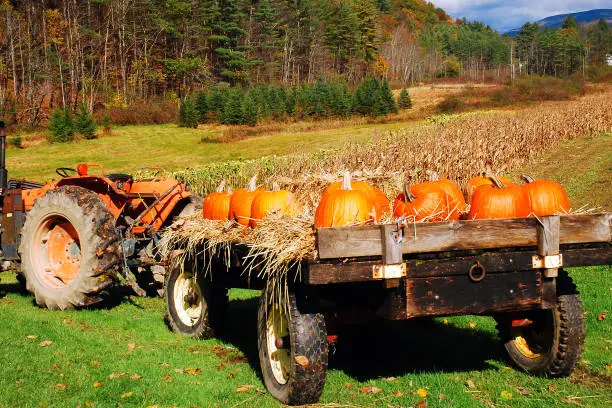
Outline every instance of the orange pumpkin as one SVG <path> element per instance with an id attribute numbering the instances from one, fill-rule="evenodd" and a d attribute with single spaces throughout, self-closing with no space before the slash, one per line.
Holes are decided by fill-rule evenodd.
<path id="1" fill-rule="evenodd" d="M 473 178 L 467 183 L 465 188 L 467 200 L 471 201 L 475 191 L 478 187 L 486 185 L 493 187 L 494 183 L 489 177 L 483 176 L 478 176 Z M 502 176 L 499 176 L 499 180 L 505 185 L 509 186 L 515 184 L 510 180 Z"/>
<path id="2" fill-rule="evenodd" d="M 445 192 L 446 220 L 458 220 L 461 214 L 465 212 L 467 207 L 465 199 L 459 186 L 450 180 L 446 179 L 441 179 L 436 182 L 439 187 Z"/>
<path id="3" fill-rule="evenodd" d="M 423 183 L 410 186 L 407 185 L 404 191 L 397 196 L 394 202 L 394 217 L 405 217 L 413 221 L 418 221 L 427 220 L 435 222 L 447 220 L 449 216 L 446 193 L 439 183 L 434 181 L 428 181 Z"/>
<path id="4" fill-rule="evenodd" d="M 239 224 L 246 226 L 250 225 L 252 203 L 257 195 L 264 191 L 263 189 L 256 189 L 256 175 L 250 181 L 246 188 L 239 189 L 234 192 L 231 198 L 229 214 L 229 219 L 235 220 Z"/>
<path id="5" fill-rule="evenodd" d="M 296 215 L 301 206 L 299 204 L 294 194 L 286 190 L 280 190 L 277 184 L 275 183 L 272 191 L 263 191 L 256 195 L 252 202 L 250 224 L 254 229 L 257 225 L 258 221 L 261 221 L 264 217 L 273 212 L 278 212 L 291 215 Z"/>
<path id="6" fill-rule="evenodd" d="M 522 187 L 526 190 L 530 205 L 531 213 L 537 216 L 544 216 L 553 215 L 558 213 L 567 214 L 571 208 L 568 196 L 564 188 L 559 184 L 553 181 L 545 180 L 534 180 L 531 176 L 522 175 L 526 182 Z"/>
<path id="7" fill-rule="evenodd" d="M 375 220 L 377 221 L 386 214 L 390 213 L 390 202 L 385 193 L 378 188 L 362 181 L 351 181 L 351 189 L 354 191 L 361 191 L 365 193 L 369 201 L 374 205 L 375 211 Z M 322 202 L 331 193 L 342 189 L 343 182 L 329 184 L 322 193 Z"/>
<path id="8" fill-rule="evenodd" d="M 210 194 L 203 199 L 203 217 L 207 219 L 220 220 L 228 220 L 231 197 L 231 188 L 228 192 L 224 191 L 225 187 L 225 181 L 222 181 L 215 192 Z"/>
<path id="9" fill-rule="evenodd" d="M 497 178 L 492 176 L 494 185 L 484 185 L 477 188 L 474 193 L 472 199 L 468 219 L 511 218 L 515 218 L 526 217 L 530 212 L 529 198 L 525 190 L 521 186 L 511 185 L 506 185 Z"/>
<path id="10" fill-rule="evenodd" d="M 315 213 L 315 228 L 330 227 L 338 227 L 362 224 L 372 220 L 372 218 L 375 213 L 375 206 L 368 196 L 370 190 L 366 191 L 359 189 L 354 189 L 352 186 L 350 173 L 346 172 L 343 178 L 343 182 L 338 190 L 335 186 L 329 190 L 330 185 L 325 191 Z"/>

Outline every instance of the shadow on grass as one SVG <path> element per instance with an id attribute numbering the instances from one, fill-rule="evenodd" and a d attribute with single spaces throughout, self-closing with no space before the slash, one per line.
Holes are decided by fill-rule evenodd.
<path id="1" fill-rule="evenodd" d="M 381 377 L 400 376 L 412 373 L 435 372 L 463 372 L 467 371 L 497 369 L 486 361 L 491 360 L 503 360 L 504 356 L 498 339 L 490 333 L 471 329 L 465 329 L 428 319 L 416 319 L 418 320 L 394 322 L 384 321 L 368 325 L 347 327 L 339 333 L 335 354 L 330 354 L 330 369 L 339 370 L 359 381 L 365 381 Z M 246 357 L 251 367 L 260 375 L 260 367 L 258 355 L 256 322 L 257 316 L 258 298 L 243 300 L 234 300 L 230 302 L 223 341 L 239 349 Z"/>

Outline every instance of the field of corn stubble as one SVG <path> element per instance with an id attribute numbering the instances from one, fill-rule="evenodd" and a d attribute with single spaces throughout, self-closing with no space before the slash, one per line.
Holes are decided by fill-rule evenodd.
<path id="1" fill-rule="evenodd" d="M 217 163 L 204 167 L 180 171 L 173 173 L 189 183 L 194 190 L 201 194 L 210 193 L 223 177 L 233 186 L 244 186 L 253 174 L 259 174 L 261 185 L 269 186 L 274 181 L 280 181 L 284 187 L 293 190 L 307 207 L 314 207 L 324 186 L 344 170 L 349 170 L 358 177 L 376 184 L 388 194 L 398 192 L 406 177 L 419 178 L 419 170 L 432 170 L 462 185 L 470 178 L 483 170 L 486 161 L 491 161 L 496 172 L 505 173 L 522 166 L 530 159 L 561 141 L 581 136 L 609 132 L 612 128 L 612 89 L 571 101 L 544 103 L 530 108 L 513 111 L 494 111 L 430 117 L 424 124 L 382 134 L 375 134 L 371 141 L 364 144 L 348 144 L 342 148 L 306 154 Z"/>

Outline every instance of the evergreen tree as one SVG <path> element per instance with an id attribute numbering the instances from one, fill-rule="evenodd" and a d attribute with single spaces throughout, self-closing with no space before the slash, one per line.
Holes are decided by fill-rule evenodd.
<path id="1" fill-rule="evenodd" d="M 607 21 L 603 18 L 601 18 L 596 25 L 591 28 L 588 34 L 589 41 L 591 45 L 591 58 L 594 63 L 602 65 L 606 63 L 606 56 L 612 54 L 612 31 L 609 27 Z"/>
<path id="2" fill-rule="evenodd" d="M 408 109 L 412 108 L 412 103 L 407 89 L 403 88 L 399 96 L 397 104 L 400 109 Z"/>
<path id="3" fill-rule="evenodd" d="M 345 72 L 349 60 L 354 54 L 360 40 L 359 31 L 359 21 L 351 2 L 347 0 L 340 0 L 335 4 L 330 2 L 325 29 L 325 38 L 326 44 L 334 59 L 335 68 L 340 72 Z"/>
<path id="4" fill-rule="evenodd" d="M 182 102 L 180 106 L 180 121 L 179 126 L 184 127 L 197 128 L 198 124 L 199 114 L 194 102 L 189 98 L 185 98 Z"/>
<path id="5" fill-rule="evenodd" d="M 354 109 L 355 111 L 364 115 L 375 116 L 384 115 L 389 112 L 389 106 L 383 98 L 380 81 L 375 77 L 367 77 L 357 88 L 355 94 L 355 100 Z"/>
<path id="6" fill-rule="evenodd" d="M 279 21 L 279 10 L 273 6 L 270 0 L 260 0 L 256 9 L 253 13 L 253 17 L 256 23 L 256 36 L 255 40 L 257 56 L 257 60 L 250 63 L 260 65 L 265 80 L 272 80 L 279 67 L 279 60 L 277 57 L 281 49 L 281 31 Z"/>
<path id="7" fill-rule="evenodd" d="M 253 126 L 257 125 L 258 115 L 258 110 L 257 105 L 251 96 L 247 94 L 244 99 L 244 123 Z"/>
<path id="8" fill-rule="evenodd" d="M 48 128 L 51 132 L 50 141 L 55 142 L 67 142 L 73 140 L 74 132 L 74 122 L 71 113 L 68 109 L 57 108 L 52 113 L 48 122 Z"/>
<path id="9" fill-rule="evenodd" d="M 246 123 L 245 106 L 245 100 L 244 93 L 239 90 L 233 90 L 229 95 L 223 108 L 220 119 L 221 123 L 226 124 L 242 124 Z"/>
<path id="10" fill-rule="evenodd" d="M 206 122 L 208 114 L 208 110 L 207 95 L 204 91 L 200 90 L 196 96 L 195 105 L 196 109 L 199 115 L 198 122 Z"/>
<path id="11" fill-rule="evenodd" d="M 209 37 L 216 41 L 218 45 L 214 50 L 220 63 L 218 69 L 219 76 L 233 84 L 247 81 L 247 69 L 249 65 L 247 60 L 246 51 L 250 48 L 241 44 L 241 39 L 246 33 L 240 23 L 244 15 L 240 9 L 238 0 L 219 0 L 219 9 L 220 17 L 213 28 L 217 35 Z"/>
<path id="12" fill-rule="evenodd" d="M 578 24 L 574 16 L 570 14 L 564 20 L 561 27 L 563 29 L 573 29 L 578 30 Z"/>
<path id="13" fill-rule="evenodd" d="M 76 114 L 74 125 L 75 131 L 79 133 L 85 137 L 85 139 L 96 139 L 96 133 L 97 125 L 90 112 L 85 104 L 81 104 Z"/>
<path id="14" fill-rule="evenodd" d="M 360 50 L 365 61 L 369 62 L 375 60 L 377 55 L 379 39 L 377 22 L 379 17 L 375 0 L 356 0 L 354 4 L 355 13 L 359 23 L 359 40 Z"/>
<path id="15" fill-rule="evenodd" d="M 382 84 L 381 89 L 381 93 L 382 99 L 386 105 L 388 113 L 398 113 L 398 108 L 390 86 L 387 79 L 385 79 Z"/>

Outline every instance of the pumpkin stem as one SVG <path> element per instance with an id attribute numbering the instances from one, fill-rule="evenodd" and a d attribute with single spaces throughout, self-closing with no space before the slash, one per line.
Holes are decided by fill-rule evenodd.
<path id="1" fill-rule="evenodd" d="M 503 188 L 507 187 L 497 176 L 493 174 L 490 168 L 488 168 L 487 173 L 484 175 L 488 178 L 493 182 L 496 188 Z"/>
<path id="2" fill-rule="evenodd" d="M 227 194 L 231 196 L 233 194 L 233 190 L 231 186 L 229 186 L 227 190 Z"/>
<path id="3" fill-rule="evenodd" d="M 280 191 L 280 187 L 279 183 L 275 181 L 276 182 L 273 182 L 272 186 L 272 190 L 270 191 Z"/>
<path id="4" fill-rule="evenodd" d="M 342 187 L 341 189 L 344 190 L 352 190 L 351 183 L 351 175 L 349 171 L 346 171 L 343 176 Z"/>
<path id="5" fill-rule="evenodd" d="M 250 192 L 254 191 L 256 190 L 256 186 L 257 174 L 250 179 L 250 180 L 247 186 L 247 191 Z"/>
<path id="6" fill-rule="evenodd" d="M 407 181 L 404 185 L 404 187 L 403 191 L 406 202 L 412 202 L 416 197 L 411 193 L 410 189 L 410 185 Z"/>
<path id="7" fill-rule="evenodd" d="M 219 193 L 224 191 L 226 182 L 225 183 L 225 179 L 224 178 L 218 186 L 216 190 L 216 192 L 218 192 Z"/>
<path id="8" fill-rule="evenodd" d="M 492 164 L 490 160 L 487 160 L 485 163 L 484 172 L 481 174 L 483 175 L 488 178 L 488 174 L 492 174 Z"/>
<path id="9" fill-rule="evenodd" d="M 531 176 L 526 174 L 522 174 L 521 177 L 526 183 L 530 183 L 536 180 Z"/>

